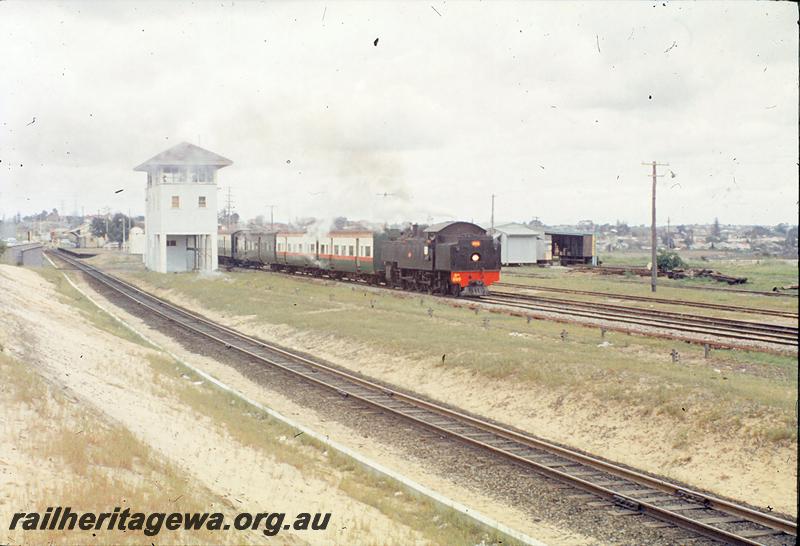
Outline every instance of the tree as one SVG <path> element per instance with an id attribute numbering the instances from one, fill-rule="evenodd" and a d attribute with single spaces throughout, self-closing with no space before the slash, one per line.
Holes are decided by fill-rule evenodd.
<path id="1" fill-rule="evenodd" d="M 0 257 L 2 257 L 7 247 L 5 241 L 0 240 Z"/>
<path id="2" fill-rule="evenodd" d="M 107 222 L 107 218 L 95 217 L 92 220 L 90 228 L 91 232 L 94 237 L 105 237 L 107 234 L 106 230 Z"/>
<path id="3" fill-rule="evenodd" d="M 224 209 L 218 213 L 218 224 L 228 226 L 226 225 L 236 226 L 238 223 L 240 218 L 238 213 L 234 212 L 228 215 L 228 209 Z"/>
<path id="4" fill-rule="evenodd" d="M 663 250 L 659 250 L 657 257 L 657 266 L 659 271 L 670 271 L 679 268 L 685 268 L 686 264 L 676 252 L 671 252 Z"/>
<path id="5" fill-rule="evenodd" d="M 718 218 L 715 217 L 712 227 L 712 235 L 718 239 L 721 235 L 721 230 Z"/>
<path id="6" fill-rule="evenodd" d="M 128 217 L 121 213 L 116 213 L 109 222 L 109 241 L 121 243 L 124 242 L 123 237 L 126 241 L 132 223 Z"/>
<path id="7" fill-rule="evenodd" d="M 96 237 L 104 237 L 111 242 L 123 243 L 123 235 L 126 241 L 130 228 L 134 225 L 132 219 L 121 213 L 115 213 L 112 218 L 94 217 L 91 224 L 91 232 Z"/>

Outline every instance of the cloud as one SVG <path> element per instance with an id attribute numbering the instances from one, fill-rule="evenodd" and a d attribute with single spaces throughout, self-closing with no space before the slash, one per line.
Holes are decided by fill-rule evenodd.
<path id="1" fill-rule="evenodd" d="M 681 191 L 664 189 L 660 209 L 684 222 L 709 220 L 774 223 L 795 220 L 797 212 L 797 43 L 791 7 L 781 4 L 646 4 L 454 3 L 436 13 L 424 4 L 346 3 L 324 4 L 71 3 L 67 4 L 0 2 L 0 48 L 4 53 L 0 103 L 0 215 L 37 210 L 79 200 L 89 211 L 105 206 L 144 211 L 144 180 L 131 167 L 184 139 L 230 157 L 235 165 L 220 172 L 220 184 L 233 187 L 242 216 L 264 214 L 266 204 L 277 204 L 285 217 L 340 214 L 376 220 L 444 218 L 488 219 L 490 194 L 498 194 L 498 218 L 505 220 L 540 218 L 556 224 L 580 219 L 646 221 L 648 184 L 641 160 L 668 161 L 681 177 Z M 734 175 L 740 189 L 719 194 Z M 114 197 L 108 191 L 126 188 Z"/>

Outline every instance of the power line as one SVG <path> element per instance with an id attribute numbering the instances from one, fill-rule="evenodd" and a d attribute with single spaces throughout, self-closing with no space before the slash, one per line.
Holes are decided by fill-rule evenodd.
<path id="1" fill-rule="evenodd" d="M 231 188 L 232 187 L 228 186 L 226 196 L 225 215 L 227 231 L 230 232 L 232 212 L 233 210 L 233 205 Z"/>

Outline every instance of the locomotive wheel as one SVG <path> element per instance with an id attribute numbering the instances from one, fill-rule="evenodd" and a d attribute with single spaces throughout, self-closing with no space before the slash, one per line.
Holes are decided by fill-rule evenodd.
<path id="1" fill-rule="evenodd" d="M 457 284 L 451 284 L 450 287 L 450 293 L 453 297 L 457 297 L 459 296 L 461 291 L 461 287 Z"/>

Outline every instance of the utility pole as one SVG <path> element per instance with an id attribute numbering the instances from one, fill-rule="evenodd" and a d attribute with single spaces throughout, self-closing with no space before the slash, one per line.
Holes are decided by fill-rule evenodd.
<path id="1" fill-rule="evenodd" d="M 274 211 L 275 205 L 267 205 L 270 209 L 270 230 L 274 232 Z"/>
<path id="2" fill-rule="evenodd" d="M 494 236 L 494 217 L 495 203 L 495 199 L 496 195 L 492 193 L 491 198 L 491 221 L 490 234 Z"/>
<path id="3" fill-rule="evenodd" d="M 231 189 L 230 185 L 227 189 L 226 206 L 226 224 L 228 232 L 230 232 L 230 228 L 232 211 L 232 204 Z"/>
<path id="4" fill-rule="evenodd" d="M 657 175 L 657 166 L 669 166 L 668 163 L 663 164 L 653 161 L 649 163 L 643 162 L 642 165 L 648 166 L 652 166 L 652 197 L 651 220 L 651 292 L 656 292 L 658 268 L 657 265 L 657 242 L 656 219 L 656 188 L 657 178 L 665 175 Z"/>
<path id="5" fill-rule="evenodd" d="M 670 217 L 668 217 L 667 221 L 666 242 L 667 249 L 671 249 L 672 248 L 670 236 L 670 226 L 671 228 L 670 221 Z"/>

